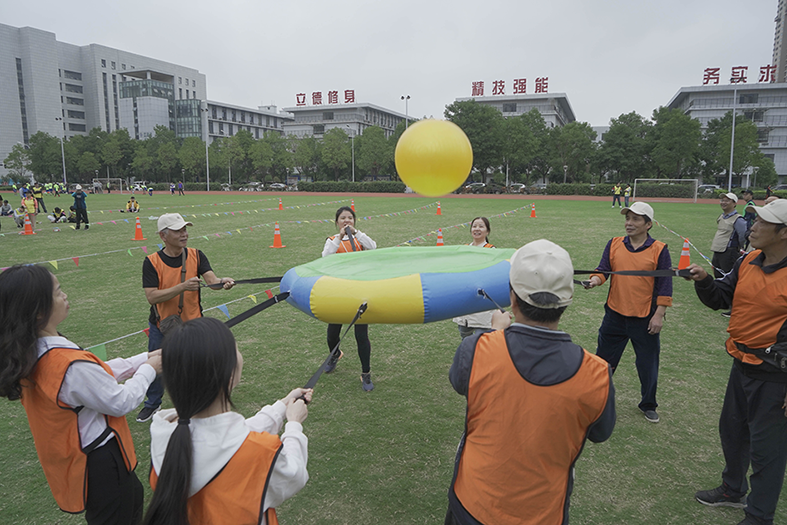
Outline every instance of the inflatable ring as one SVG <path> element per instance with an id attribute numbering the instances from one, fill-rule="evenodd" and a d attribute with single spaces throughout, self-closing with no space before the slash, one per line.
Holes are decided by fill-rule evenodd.
<path id="1" fill-rule="evenodd" d="M 281 292 L 289 292 L 288 302 L 305 313 L 327 323 L 345 324 L 351 322 L 362 302 L 367 302 L 368 308 L 360 320 L 359 324 L 418 324 L 438 321 L 495 308 L 488 299 L 478 295 L 481 288 L 501 306 L 510 305 L 509 286 L 510 259 L 515 249 L 485 249 L 469 246 L 446 246 L 442 247 L 398 247 L 331 255 L 291 269 L 283 276 L 280 286 Z"/>

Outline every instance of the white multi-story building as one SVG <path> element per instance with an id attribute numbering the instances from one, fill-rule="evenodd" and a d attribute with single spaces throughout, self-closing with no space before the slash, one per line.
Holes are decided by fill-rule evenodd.
<path id="1" fill-rule="evenodd" d="M 354 137 L 362 134 L 365 129 L 372 126 L 377 126 L 383 129 L 386 137 L 393 135 L 398 124 L 406 119 L 405 115 L 373 104 L 351 102 L 353 103 L 288 107 L 283 110 L 292 114 L 295 119 L 284 123 L 284 135 L 291 135 L 301 138 L 311 136 L 322 138 L 325 132 L 333 128 L 343 129 L 347 134 Z"/>
<path id="2" fill-rule="evenodd" d="M 699 121 L 704 133 L 710 120 L 722 118 L 735 107 L 737 116 L 744 116 L 757 125 L 760 148 L 763 154 L 774 161 L 776 171 L 780 178 L 787 175 L 787 83 L 742 84 L 708 85 L 681 88 L 669 103 L 667 107 L 681 109 L 684 113 Z"/>
<path id="3" fill-rule="evenodd" d="M 474 100 L 478 103 L 494 107 L 506 117 L 515 117 L 529 112 L 535 108 L 540 112 L 546 123 L 547 127 L 562 127 L 576 120 L 573 110 L 565 93 L 540 93 L 536 94 L 499 95 L 456 98 L 456 102 Z"/>
<path id="4" fill-rule="evenodd" d="M 241 130 L 248 130 L 256 140 L 262 138 L 265 132 L 276 132 L 283 135 L 285 126 L 294 120 L 293 115 L 283 112 L 279 112 L 277 107 L 273 105 L 267 106 L 261 106 L 256 109 L 249 108 L 212 101 L 207 101 L 206 121 L 207 125 L 207 135 L 211 143 L 219 137 L 233 136 Z"/>

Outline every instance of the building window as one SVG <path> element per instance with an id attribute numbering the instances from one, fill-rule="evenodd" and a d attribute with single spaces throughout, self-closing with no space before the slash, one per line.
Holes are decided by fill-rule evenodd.
<path id="1" fill-rule="evenodd" d="M 217 118 L 217 109 L 214 105 L 212 108 L 212 118 L 215 119 Z"/>
<path id="2" fill-rule="evenodd" d="M 186 89 L 186 99 L 189 99 L 189 91 L 190 90 Z"/>
<path id="3" fill-rule="evenodd" d="M 65 90 L 66 92 L 77 93 L 83 93 L 83 87 L 81 86 L 70 84 L 65 84 Z"/>
<path id="4" fill-rule="evenodd" d="M 182 77 L 178 77 L 179 83 L 180 84 L 182 84 Z"/>
<path id="5" fill-rule="evenodd" d="M 179 99 L 182 99 L 183 97 L 183 92 L 182 88 L 178 88 L 179 90 Z"/>
<path id="6" fill-rule="evenodd" d="M 113 61 L 111 63 L 111 69 L 114 70 L 116 69 L 116 63 L 117 62 Z"/>
<path id="7" fill-rule="evenodd" d="M 85 120 L 85 112 L 81 111 L 68 110 L 68 118 L 78 119 L 83 120 Z"/>
<path id="8" fill-rule="evenodd" d="M 82 124 L 68 123 L 69 131 L 87 132 L 86 131 L 86 124 Z"/>
<path id="9" fill-rule="evenodd" d="M 224 107 L 222 110 L 222 120 L 226 120 L 227 119 L 227 115 L 226 110 Z"/>
<path id="10" fill-rule="evenodd" d="M 332 112 L 324 112 L 323 115 L 323 120 L 334 120 L 334 113 Z"/>
<path id="11" fill-rule="evenodd" d="M 188 86 L 189 84 L 189 80 L 187 77 L 185 80 L 186 85 Z"/>
<path id="12" fill-rule="evenodd" d="M 762 144 L 767 144 L 769 141 L 769 134 L 770 130 L 768 129 L 758 129 L 758 142 Z"/>
<path id="13" fill-rule="evenodd" d="M 66 97 L 66 103 L 68 104 L 75 105 L 84 106 L 84 100 L 79 98 L 70 97 Z"/>
<path id="14" fill-rule="evenodd" d="M 63 71 L 63 76 L 68 79 L 80 81 L 82 81 L 82 73 L 66 70 Z"/>
<path id="15" fill-rule="evenodd" d="M 101 66 L 102 68 L 106 68 L 106 61 L 105 59 L 101 59 Z"/>
<path id="16" fill-rule="evenodd" d="M 236 111 L 234 110 L 232 110 L 231 114 L 231 118 L 232 122 L 236 122 Z"/>
<path id="17" fill-rule="evenodd" d="M 209 133 L 212 134 L 214 133 L 214 125 L 213 121 L 209 121 L 208 124 L 209 129 Z"/>
<path id="18" fill-rule="evenodd" d="M 192 80 L 192 87 L 196 87 L 196 80 Z"/>
<path id="19" fill-rule="evenodd" d="M 758 103 L 758 94 L 741 94 L 739 98 L 739 103 L 742 104 L 754 104 Z"/>
<path id="20" fill-rule="evenodd" d="M 744 111 L 744 115 L 745 117 L 753 122 L 763 122 L 764 111 Z"/>
<path id="21" fill-rule="evenodd" d="M 126 64 L 122 64 L 121 67 L 122 65 L 122 70 L 126 70 Z"/>
<path id="22" fill-rule="evenodd" d="M 313 134 L 323 134 L 324 132 L 324 125 L 320 124 L 318 125 L 314 125 L 313 128 Z"/>

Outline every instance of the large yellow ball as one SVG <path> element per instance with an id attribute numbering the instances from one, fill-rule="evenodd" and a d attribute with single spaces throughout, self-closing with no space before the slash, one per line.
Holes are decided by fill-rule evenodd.
<path id="1" fill-rule="evenodd" d="M 395 149 L 395 160 L 396 168 L 402 180 L 415 192 L 428 197 L 434 197 L 448 194 L 460 187 L 469 175 L 473 161 L 472 147 L 467 137 L 460 127 L 449 121 L 427 119 L 413 123 L 401 136 Z"/>

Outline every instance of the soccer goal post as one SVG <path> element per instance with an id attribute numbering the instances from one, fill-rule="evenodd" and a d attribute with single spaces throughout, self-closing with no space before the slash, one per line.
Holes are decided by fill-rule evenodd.
<path id="1" fill-rule="evenodd" d="M 698 192 L 699 179 L 635 179 L 632 194 L 632 199 L 645 199 L 649 197 L 658 198 L 691 198 L 696 204 Z"/>
<path id="2" fill-rule="evenodd" d="M 99 189 L 102 193 L 107 192 L 116 191 L 123 195 L 124 185 L 127 192 L 129 189 L 125 182 L 122 178 L 104 177 L 94 178 L 92 182 L 94 188 Z M 100 186 L 99 186 L 95 183 L 100 183 Z"/>

